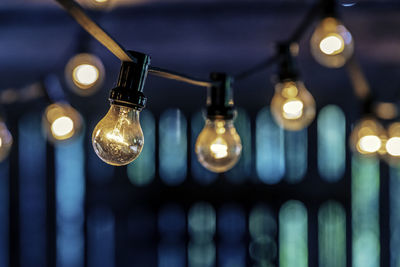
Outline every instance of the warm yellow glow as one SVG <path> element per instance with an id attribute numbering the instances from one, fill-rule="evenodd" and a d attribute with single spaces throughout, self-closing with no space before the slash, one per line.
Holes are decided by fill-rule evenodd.
<path id="1" fill-rule="evenodd" d="M 282 91 L 282 96 L 286 98 L 293 98 L 297 96 L 298 94 L 298 89 L 295 82 L 288 82 L 284 84 Z"/>
<path id="2" fill-rule="evenodd" d="M 2 138 L 0 138 L 0 149 L 2 146 L 2 142 L 3 144 L 2 139 Z"/>
<path id="3" fill-rule="evenodd" d="M 302 101 L 297 99 L 291 99 L 293 100 L 289 100 L 284 104 L 282 108 L 283 110 L 283 114 L 284 118 L 291 120 L 297 119 L 301 117 L 303 113 L 303 106 L 304 106 Z"/>
<path id="4" fill-rule="evenodd" d="M 382 143 L 379 137 L 375 135 L 368 135 L 361 137 L 358 143 L 358 146 L 359 152 L 364 153 L 373 153 L 377 152 L 380 148 Z"/>
<path id="5" fill-rule="evenodd" d="M 117 129 L 114 129 L 113 131 L 106 134 L 106 137 L 111 141 L 113 141 L 124 145 L 129 146 L 129 145 L 121 134 Z"/>
<path id="6" fill-rule="evenodd" d="M 400 137 L 393 137 L 389 139 L 386 144 L 386 150 L 388 153 L 389 154 L 393 156 L 400 156 Z"/>
<path id="7" fill-rule="evenodd" d="M 74 68 L 73 73 L 73 78 L 77 85 L 80 86 L 88 88 L 89 87 L 97 81 L 99 77 L 99 71 L 94 65 L 88 64 L 81 64 Z"/>
<path id="8" fill-rule="evenodd" d="M 336 34 L 332 34 L 322 39 L 319 46 L 322 52 L 328 55 L 335 55 L 340 53 L 344 50 L 344 46 L 345 47 L 343 38 L 340 35 Z"/>
<path id="9" fill-rule="evenodd" d="M 66 116 L 63 116 L 59 118 L 55 119 L 51 126 L 51 130 L 53 135 L 56 139 L 64 139 L 71 134 L 74 128 L 74 124 L 71 118 L 70 118 Z"/>
<path id="10" fill-rule="evenodd" d="M 224 158 L 228 156 L 228 148 L 227 144 L 225 140 L 219 137 L 213 141 L 210 146 L 211 153 L 212 155 L 215 159 L 219 159 Z"/>
<path id="11" fill-rule="evenodd" d="M 94 0 L 95 2 L 100 3 L 105 3 L 109 1 L 107 0 Z"/>

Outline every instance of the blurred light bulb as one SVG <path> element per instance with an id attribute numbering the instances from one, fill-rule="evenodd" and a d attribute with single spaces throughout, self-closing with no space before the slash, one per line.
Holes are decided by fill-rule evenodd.
<path id="1" fill-rule="evenodd" d="M 127 165 L 138 157 L 141 152 L 144 142 L 144 138 L 139 119 L 139 110 L 128 107 L 116 105 L 111 105 L 110 109 L 103 119 L 96 125 L 92 135 L 92 145 L 97 155 L 105 162 L 111 165 L 118 166 Z"/>
<path id="2" fill-rule="evenodd" d="M 82 126 L 82 119 L 78 111 L 77 111 L 68 104 L 64 103 L 56 103 L 48 106 L 46 109 L 42 118 L 43 126 L 49 140 L 54 143 L 64 141 L 76 136 L 81 130 Z"/>
<path id="3" fill-rule="evenodd" d="M 88 64 L 81 64 L 74 68 L 73 73 L 73 77 L 75 84 L 82 88 L 93 85 L 98 79 L 99 77 L 99 72 L 95 65 Z"/>
<path id="4" fill-rule="evenodd" d="M 63 117 L 58 118 L 52 123 L 51 128 L 52 134 L 58 137 L 60 137 L 65 136 L 73 132 L 74 129 L 74 125 L 72 119 L 66 116 L 61 116 Z"/>
<path id="5" fill-rule="evenodd" d="M 382 139 L 384 135 L 384 131 L 382 127 L 379 122 L 372 118 L 367 117 L 358 122 L 353 130 L 351 134 L 350 141 L 351 146 L 352 150 L 361 154 L 366 155 L 376 155 L 376 153 L 381 152 L 383 141 L 382 143 Z"/>
<path id="6" fill-rule="evenodd" d="M 100 59 L 94 55 L 90 54 L 82 53 L 84 54 L 79 54 L 70 59 L 66 66 L 65 71 L 65 78 L 70 88 L 76 93 L 83 96 L 87 96 L 92 94 L 100 88 L 103 83 L 105 74 L 104 67 Z"/>
<path id="7" fill-rule="evenodd" d="M 13 140 L 12 136 L 4 122 L 0 121 L 0 162 L 4 160 L 9 154 L 12 146 Z"/>
<path id="8" fill-rule="evenodd" d="M 215 119 L 216 120 L 207 119 L 204 127 L 197 139 L 195 146 L 195 150 L 199 161 L 204 167 L 213 172 L 226 172 L 234 166 L 240 158 L 242 147 L 240 138 L 233 124 L 233 120 L 229 120 Z"/>
<path id="9" fill-rule="evenodd" d="M 354 50 L 354 44 L 353 39 L 351 34 L 337 19 L 332 17 L 327 18 L 323 19 L 314 32 L 311 39 L 311 52 L 316 60 L 321 64 L 327 67 L 334 68 L 338 68 L 343 66 L 352 55 Z"/>
<path id="10" fill-rule="evenodd" d="M 386 147 L 386 151 L 392 156 L 396 156 L 396 157 L 400 156 L 400 137 L 392 137 L 388 139 L 385 146 Z"/>
<path id="11" fill-rule="evenodd" d="M 358 147 L 359 147 L 361 151 L 363 151 L 367 153 L 374 153 L 378 151 L 381 147 L 382 143 L 379 137 L 375 135 L 369 135 L 361 137 L 358 143 Z"/>
<path id="12" fill-rule="evenodd" d="M 299 81 L 286 81 L 277 84 L 275 88 L 275 94 L 271 103 L 271 111 L 275 119 L 280 126 L 288 130 L 300 130 L 308 126 L 313 120 L 315 116 L 315 100 L 305 87 L 303 83 Z"/>
<path id="13" fill-rule="evenodd" d="M 325 37 L 320 43 L 320 48 L 322 52 L 328 55 L 332 55 L 337 54 L 342 52 L 344 48 L 344 41 L 342 37 L 338 35 L 332 35 Z"/>
<path id="14" fill-rule="evenodd" d="M 400 164 L 400 122 L 395 122 L 389 125 L 387 132 L 387 140 L 384 146 L 386 154 L 383 154 L 382 157 L 386 162 L 392 165 L 397 166 Z"/>

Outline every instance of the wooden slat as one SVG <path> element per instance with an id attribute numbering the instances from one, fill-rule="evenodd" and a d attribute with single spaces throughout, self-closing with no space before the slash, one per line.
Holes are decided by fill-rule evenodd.
<path id="1" fill-rule="evenodd" d="M 77 3 L 72 0 L 55 0 L 90 34 L 98 41 L 102 44 L 112 53 L 122 61 L 131 61 L 136 62 L 135 58 L 129 55 L 125 49 L 119 44 L 108 34 L 87 15 L 84 11 Z"/>

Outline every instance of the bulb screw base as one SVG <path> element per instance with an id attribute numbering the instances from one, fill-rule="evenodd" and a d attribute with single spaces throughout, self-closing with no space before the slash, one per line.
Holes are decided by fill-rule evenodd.
<path id="1" fill-rule="evenodd" d="M 236 111 L 234 107 L 233 94 L 233 77 L 229 76 L 224 73 L 211 73 L 210 78 L 213 82 L 212 86 L 208 88 L 207 104 L 206 115 L 207 118 L 212 120 L 219 119 L 229 120 L 234 118 L 236 114 Z"/>
<path id="2" fill-rule="evenodd" d="M 147 99 L 143 93 L 143 89 L 147 75 L 148 71 L 148 67 L 150 63 L 150 57 L 145 54 L 133 51 L 128 51 L 132 56 L 135 60 L 135 62 L 131 62 L 125 61 L 122 62 L 120 71 L 116 87 L 111 90 L 109 98 L 111 104 L 125 106 L 136 109 L 140 111 L 146 106 Z"/>

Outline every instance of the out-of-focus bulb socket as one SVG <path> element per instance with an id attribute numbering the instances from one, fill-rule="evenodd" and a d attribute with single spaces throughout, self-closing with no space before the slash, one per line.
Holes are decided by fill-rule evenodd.
<path id="1" fill-rule="evenodd" d="M 105 162 L 111 165 L 120 166 L 128 164 L 137 158 L 141 153 L 144 143 L 143 133 L 140 125 L 139 114 L 146 104 L 146 98 L 143 94 L 143 89 L 147 75 L 148 67 L 150 61 L 150 57 L 141 53 L 130 51 L 134 62 L 122 62 L 116 88 L 111 90 L 109 99 L 111 104 L 109 111 L 102 120 L 98 123 L 93 131 L 92 138 L 92 143 L 95 153 Z"/>
<path id="2" fill-rule="evenodd" d="M 200 163 L 207 169 L 213 172 L 219 173 L 228 171 L 236 164 L 240 157 L 242 148 L 240 137 L 237 132 L 234 126 L 233 121 L 235 117 L 235 112 L 233 99 L 232 78 L 223 73 L 211 73 L 211 80 L 216 84 L 208 88 L 206 118 L 206 122 L 204 127 L 197 139 L 195 146 L 195 152 Z"/>

